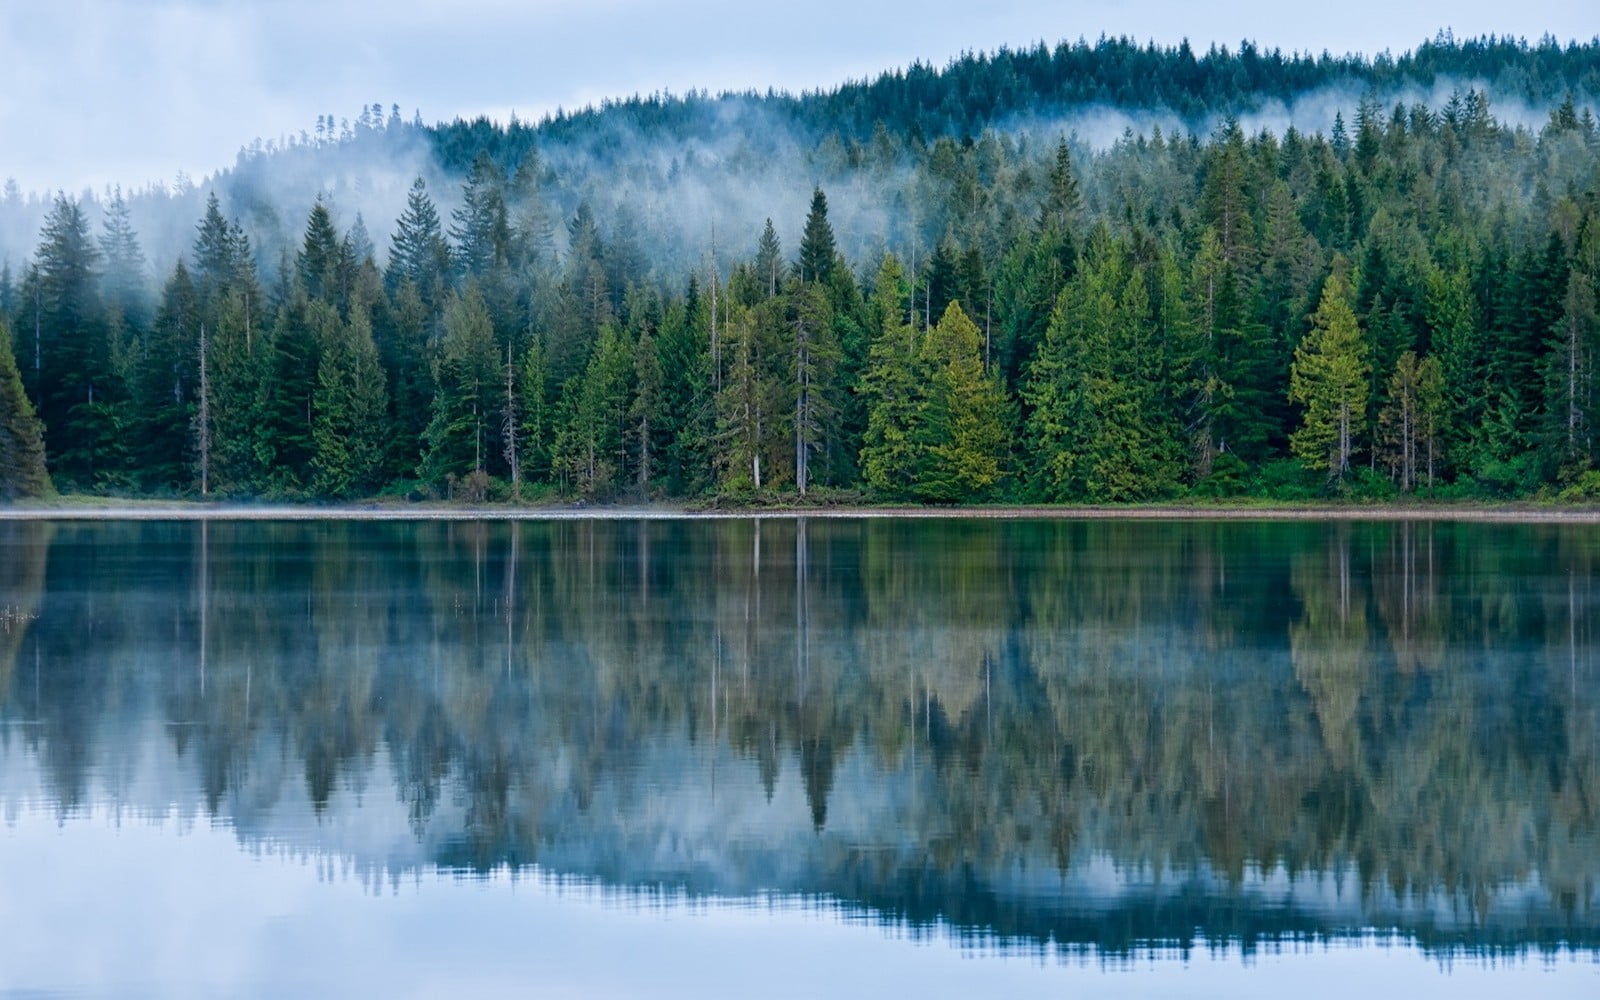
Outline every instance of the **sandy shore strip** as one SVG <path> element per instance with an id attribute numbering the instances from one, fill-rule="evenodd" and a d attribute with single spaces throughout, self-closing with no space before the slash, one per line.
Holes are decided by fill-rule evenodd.
<path id="1" fill-rule="evenodd" d="M 1454 521 L 1500 523 L 1567 523 L 1600 525 L 1600 506 L 1475 505 L 1427 504 L 1236 506 L 1187 505 L 1089 506 L 862 507 L 699 509 L 669 505 L 577 505 L 518 507 L 509 505 L 464 507 L 421 504 L 319 505 L 233 505 L 186 502 L 86 502 L 0 505 L 0 521 L 468 521 L 793 519 L 797 518 L 870 519 L 1293 521 Z"/>

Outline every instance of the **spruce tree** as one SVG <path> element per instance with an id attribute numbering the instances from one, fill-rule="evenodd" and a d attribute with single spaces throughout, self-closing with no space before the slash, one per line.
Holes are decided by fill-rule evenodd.
<path id="1" fill-rule="evenodd" d="M 952 301 L 938 323 L 925 336 L 919 350 L 919 368 L 926 373 L 927 389 L 913 429 L 917 458 L 915 492 L 923 500 L 940 503 L 996 499 L 1006 474 L 1006 446 L 1010 421 L 1004 392 L 997 380 L 983 370 L 980 333 L 958 304 Z"/>
<path id="2" fill-rule="evenodd" d="M 835 261 L 836 251 L 834 234 L 828 219 L 828 206 L 826 196 L 818 186 L 813 194 L 799 250 L 799 272 L 802 283 L 826 283 L 830 278 Z"/>
<path id="3" fill-rule="evenodd" d="M 1306 408 L 1301 426 L 1290 438 L 1292 453 L 1308 468 L 1326 473 L 1331 481 L 1349 476 L 1357 435 L 1364 422 L 1368 396 L 1366 346 L 1353 309 L 1354 293 L 1338 260 L 1325 284 L 1320 305 L 1312 317 L 1312 328 L 1295 351 L 1291 375 L 1290 398 Z"/>
<path id="4" fill-rule="evenodd" d="M 392 294 L 408 279 L 432 317 L 443 304 L 444 294 L 450 282 L 453 268 L 451 251 L 445 239 L 439 216 L 422 178 L 418 177 L 414 181 L 407 198 L 407 205 L 395 225 L 384 280 Z"/>
<path id="5" fill-rule="evenodd" d="M 434 365 L 436 389 L 430 421 L 423 435 L 427 447 L 417 474 L 425 482 L 438 488 L 485 470 L 496 450 L 494 429 L 498 424 L 501 377 L 500 357 L 488 311 L 475 286 L 470 284 L 463 295 L 453 298 L 444 309 L 442 355 Z"/>
<path id="6" fill-rule="evenodd" d="M 319 197 L 309 214 L 301 249 L 296 258 L 296 273 L 307 297 L 313 300 L 337 304 L 344 300 L 341 276 L 345 263 L 342 259 L 341 242 L 326 204 Z"/>
<path id="7" fill-rule="evenodd" d="M 104 262 L 102 270 L 102 285 L 106 302 L 131 329 L 140 329 L 144 326 L 147 291 L 145 270 L 146 260 L 132 223 L 127 203 L 119 186 L 106 206 L 99 243 Z"/>
<path id="8" fill-rule="evenodd" d="M 869 410 L 860 461 L 863 478 L 868 487 L 887 497 L 901 499 L 912 496 L 916 469 L 920 463 L 916 426 L 926 385 L 917 329 L 906 322 L 902 302 L 909 293 L 899 262 L 891 255 L 881 265 L 876 280 L 877 310 L 881 326 L 871 345 L 867 367 L 861 378 L 861 390 Z"/>
<path id="9" fill-rule="evenodd" d="M 46 218 L 36 255 L 37 287 L 40 303 L 38 340 L 45 344 L 39 386 L 39 415 L 45 426 L 47 448 L 54 464 L 55 478 L 82 488 L 94 488 L 98 475 L 107 471 L 105 450 L 118 444 L 120 422 L 112 408 L 118 398 L 113 359 L 95 273 L 100 254 L 89 234 L 88 222 L 79 203 L 59 196 Z"/>
<path id="10" fill-rule="evenodd" d="M 348 323 L 342 322 L 331 306 L 319 303 L 312 305 L 310 321 L 319 331 L 322 345 L 313 400 L 312 430 L 314 446 L 312 490 L 320 496 L 343 498 L 366 495 L 378 487 L 386 453 L 387 388 L 368 319 L 357 311 Z"/>
<path id="11" fill-rule="evenodd" d="M 8 501 L 49 496 L 54 492 L 46 466 L 42 427 L 25 392 L 5 324 L 0 321 L 0 500 Z"/>

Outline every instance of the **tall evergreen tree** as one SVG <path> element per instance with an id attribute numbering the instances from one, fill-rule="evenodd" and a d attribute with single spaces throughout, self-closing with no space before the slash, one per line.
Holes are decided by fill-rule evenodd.
<path id="1" fill-rule="evenodd" d="M 43 429 L 25 392 L 13 352 L 9 333 L 4 324 L 0 322 L 0 502 L 49 496 L 54 491 L 46 466 Z"/>
<path id="2" fill-rule="evenodd" d="M 98 474 L 108 472 L 105 452 L 118 441 L 119 422 L 111 409 L 120 389 L 114 382 L 113 360 L 95 274 L 99 255 L 80 204 L 58 196 L 46 218 L 36 256 L 39 327 L 36 337 L 44 346 L 39 391 L 39 414 L 45 425 L 47 452 L 53 460 L 56 477 L 80 488 L 94 488 Z"/>
<path id="3" fill-rule="evenodd" d="M 1307 468 L 1326 473 L 1330 480 L 1343 479 L 1351 472 L 1351 458 L 1359 442 L 1356 437 L 1362 427 L 1368 399 L 1366 344 L 1354 313 L 1354 292 L 1338 261 L 1325 284 L 1320 305 L 1312 318 L 1312 329 L 1296 350 L 1291 376 L 1291 399 L 1306 408 L 1301 426 L 1290 439 L 1293 452 Z"/>
<path id="4" fill-rule="evenodd" d="M 385 459 L 388 403 L 385 379 L 368 319 L 357 311 L 346 324 L 329 305 L 317 303 L 310 306 L 310 321 L 319 331 L 322 345 L 313 400 L 312 433 L 315 447 L 312 488 L 318 495 L 342 498 L 367 494 L 381 485 L 379 475 Z"/>
<path id="5" fill-rule="evenodd" d="M 103 258 L 102 285 L 106 302 L 128 327 L 139 329 L 144 325 L 147 290 L 146 283 L 146 260 L 133 226 L 127 203 L 119 186 L 105 207 L 99 246 Z"/>
<path id="6" fill-rule="evenodd" d="M 435 365 L 436 390 L 430 421 L 424 435 L 427 447 L 418 474 L 424 482 L 438 487 L 464 480 L 475 472 L 485 472 L 492 455 L 497 451 L 494 429 L 498 424 L 500 384 L 500 359 L 490 316 L 475 286 L 470 284 L 465 292 L 448 303 L 445 310 L 442 355 Z"/>
<path id="7" fill-rule="evenodd" d="M 903 301 L 910 293 L 898 260 L 888 255 L 880 268 L 876 279 L 877 311 L 881 326 L 871 345 L 868 363 L 860 384 L 869 410 L 860 463 L 865 482 L 872 490 L 892 498 L 910 498 L 920 460 L 916 429 L 926 383 L 917 329 L 905 321 Z"/>
<path id="8" fill-rule="evenodd" d="M 443 304 L 444 296 L 453 271 L 452 254 L 445 239 L 439 216 L 422 178 L 418 176 L 410 189 L 406 207 L 397 221 L 391 244 L 384 282 L 393 294 L 403 283 L 409 280 L 432 317 Z"/>
<path id="9" fill-rule="evenodd" d="M 1006 444 L 1010 421 L 1003 389 L 983 368 L 980 333 L 958 304 L 952 301 L 938 323 L 925 336 L 919 350 L 920 368 L 927 374 L 927 390 L 913 430 L 917 460 L 915 492 L 922 499 L 939 503 L 996 499 L 1006 475 Z"/>
<path id="10" fill-rule="evenodd" d="M 799 273 L 802 283 L 827 283 L 831 275 L 836 255 L 835 237 L 828 219 L 828 206 L 826 196 L 818 186 L 814 190 L 799 249 Z"/>

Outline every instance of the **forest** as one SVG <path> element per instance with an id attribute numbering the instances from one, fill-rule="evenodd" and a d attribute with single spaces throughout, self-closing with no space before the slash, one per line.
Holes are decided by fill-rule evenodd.
<path id="1" fill-rule="evenodd" d="M 969 57 L 816 93 L 638 98 L 532 123 L 423 125 L 373 104 L 353 124 L 320 115 L 316 134 L 253 145 L 208 185 L 30 201 L 8 189 L 0 223 L 42 213 L 33 255 L 0 271 L 0 500 L 49 493 L 338 501 L 383 496 L 480 501 L 695 499 L 708 502 L 1127 503 L 1185 498 L 1599 498 L 1600 194 L 1600 46 L 1440 38 L 1396 60 L 1142 46 L 1116 40 Z M 374 237 L 352 188 L 311 169 L 396 170 L 422 155 L 393 227 Z M 1330 101 L 1349 98 L 1325 123 L 1265 124 L 1262 102 Z M 1088 107 L 1124 109 L 1127 126 L 1104 145 L 1086 139 Z M 277 205 L 272 177 L 317 176 L 297 204 Z M 168 222 L 149 251 L 137 225 L 161 208 Z M 204 202 L 174 231 L 173 212 Z"/>

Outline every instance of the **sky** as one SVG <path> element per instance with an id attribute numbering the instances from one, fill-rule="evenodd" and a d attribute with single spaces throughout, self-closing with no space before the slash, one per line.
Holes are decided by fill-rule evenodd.
<path id="1" fill-rule="evenodd" d="M 254 139 L 313 129 L 319 113 L 353 118 L 374 101 L 432 121 L 482 113 L 502 119 L 514 111 L 526 119 L 612 97 L 660 91 L 824 88 L 918 60 L 941 65 L 965 51 L 1122 34 L 1171 44 L 1187 37 L 1197 48 L 1249 38 L 1270 49 L 1403 53 L 1447 26 L 1458 36 L 1493 34 L 1587 40 L 1600 31 L 1590 0 L 1459 0 L 1447 5 L 1348 0 L 1335 4 L 1284 3 L 1278 0 L 873 0 L 817 0 L 772 6 L 743 0 L 364 0 L 9 0 L 0 6 L 0 65 L 7 69 L 0 95 L 0 172 L 31 192 L 172 180 L 181 170 L 195 180 L 231 163 L 239 148 Z"/>

